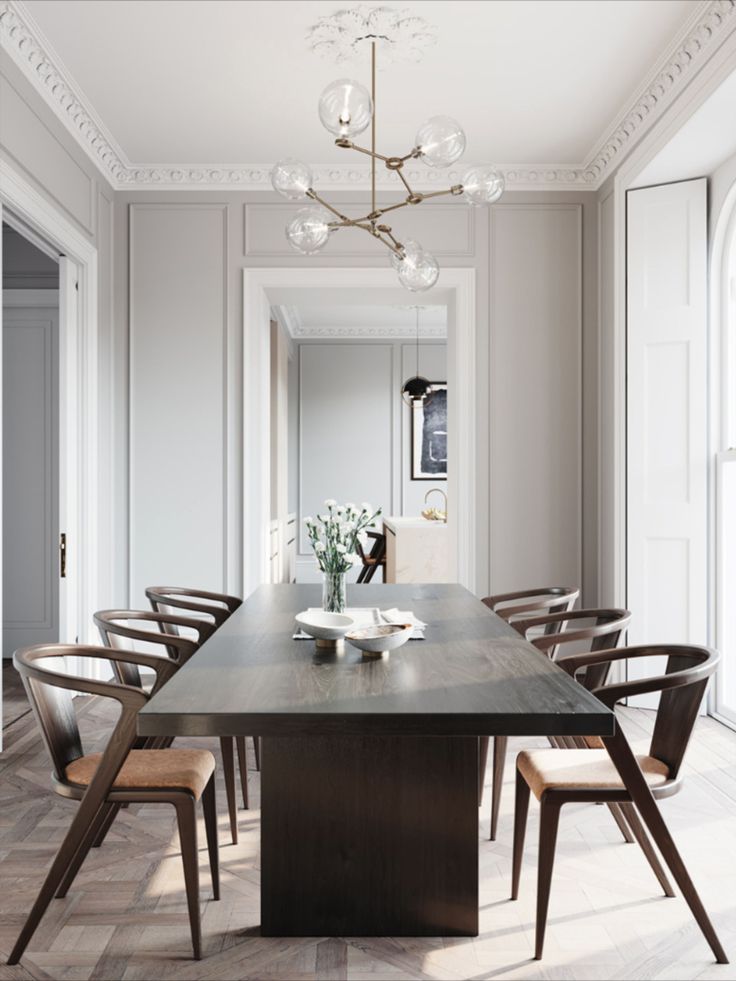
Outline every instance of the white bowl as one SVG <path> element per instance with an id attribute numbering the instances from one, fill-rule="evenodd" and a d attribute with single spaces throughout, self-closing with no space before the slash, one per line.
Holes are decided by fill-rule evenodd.
<path id="1" fill-rule="evenodd" d="M 338 641 L 343 638 L 355 624 L 354 618 L 346 615 L 321 611 L 306 611 L 297 615 L 295 619 L 297 624 L 303 632 L 317 639 Z"/>
<path id="2" fill-rule="evenodd" d="M 349 643 L 367 654 L 374 654 L 378 655 L 395 649 L 401 646 L 409 640 L 414 628 L 413 624 L 385 624 L 357 630 L 347 633 L 345 638 Z"/>

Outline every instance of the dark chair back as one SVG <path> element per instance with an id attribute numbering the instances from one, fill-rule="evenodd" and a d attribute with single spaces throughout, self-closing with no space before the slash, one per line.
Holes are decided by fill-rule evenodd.
<path id="1" fill-rule="evenodd" d="M 661 692 L 655 723 L 648 754 L 666 764 L 670 771 L 670 781 L 676 781 L 710 677 L 714 674 L 720 658 L 719 652 L 708 648 L 684 645 L 649 645 L 558 657 L 557 663 L 574 677 L 584 670 L 605 668 L 601 682 L 590 690 L 611 709 L 621 700 L 639 694 Z M 613 663 L 632 660 L 644 657 L 662 657 L 666 659 L 664 674 L 624 682 L 606 683 L 606 676 Z"/>
<path id="2" fill-rule="evenodd" d="M 578 587 L 558 586 L 547 586 L 485 597 L 482 602 L 514 627 L 518 618 L 535 614 L 550 613 L 562 613 L 572 609 L 579 596 L 580 591 Z M 548 634 L 555 632 L 555 624 L 551 624 L 545 629 Z"/>
<path id="3" fill-rule="evenodd" d="M 356 549 L 362 563 L 362 568 L 357 580 L 358 583 L 370 582 L 377 568 L 385 562 L 386 550 L 386 536 L 384 533 L 368 531 L 365 535 L 373 541 L 370 551 L 367 555 L 359 540 L 356 544 Z"/>
<path id="4" fill-rule="evenodd" d="M 604 650 L 619 647 L 623 634 L 631 620 L 631 613 L 627 610 L 614 608 L 570 611 L 526 618 L 515 621 L 513 626 L 534 645 L 554 660 L 565 645 L 584 642 L 588 651 Z M 605 676 L 600 670 L 592 667 L 585 674 L 584 683 L 586 687 L 595 687 L 603 681 Z M 547 632 L 549 627 L 554 627 L 553 633 Z"/>
<path id="5" fill-rule="evenodd" d="M 32 709 L 53 764 L 55 778 L 61 783 L 66 782 L 65 770 L 70 763 L 84 755 L 73 699 L 76 693 L 92 694 L 115 699 L 121 705 L 121 712 L 111 735 L 104 757 L 110 757 L 106 770 L 112 773 L 111 783 L 136 739 L 136 715 L 150 696 L 137 687 L 114 681 L 99 681 L 66 673 L 58 668 L 58 659 L 68 657 L 109 661 L 114 663 L 150 667 L 156 674 L 155 691 L 174 673 L 175 665 L 167 658 L 87 645 L 48 644 L 22 648 L 14 652 L 13 663 L 21 677 Z"/>
<path id="6" fill-rule="evenodd" d="M 152 586 L 144 590 L 154 612 L 166 613 L 173 609 L 179 609 L 186 612 L 210 617 L 216 628 L 221 626 L 230 615 L 243 604 L 240 598 L 224 594 L 183 587 L 161 586 Z M 175 629 L 167 632 L 177 633 Z"/>
<path id="7" fill-rule="evenodd" d="M 182 616 L 177 616 L 147 611 L 125 610 L 106 610 L 96 612 L 92 618 L 100 633 L 103 644 L 112 648 L 138 650 L 141 643 L 151 644 L 160 649 L 160 654 L 169 657 L 179 666 L 186 662 L 216 629 L 211 621 Z M 135 664 L 120 663 L 114 666 L 118 679 L 124 683 L 141 687 L 140 672 Z M 195 631 L 195 639 L 180 636 L 177 631 L 182 627 Z M 156 629 L 151 629 L 148 625 L 155 625 Z"/>

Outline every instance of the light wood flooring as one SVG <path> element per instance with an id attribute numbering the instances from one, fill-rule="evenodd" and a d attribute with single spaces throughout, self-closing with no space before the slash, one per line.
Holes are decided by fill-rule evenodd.
<path id="1" fill-rule="evenodd" d="M 212 902 L 205 850 L 202 855 L 204 961 L 192 961 L 181 866 L 172 809 L 165 806 L 134 807 L 122 812 L 102 848 L 90 855 L 66 900 L 54 900 L 19 967 L 3 964 L 67 827 L 74 805 L 51 793 L 48 761 L 12 668 L 5 671 L 4 751 L 0 757 L 0 979 L 182 979 L 252 979 L 384 981 L 418 979 L 735 979 L 736 965 L 717 966 L 681 898 L 665 899 L 636 845 L 624 844 L 605 807 L 570 805 L 562 813 L 544 961 L 533 961 L 537 807 L 532 802 L 520 901 L 509 902 L 513 799 L 513 751 L 542 741 L 511 740 L 498 842 L 488 842 L 488 800 L 484 801 L 479 827 L 480 895 L 480 936 L 468 939 L 344 938 L 276 939 L 259 937 L 259 779 L 251 759 L 251 811 L 240 811 L 240 845 L 229 844 L 223 787 L 218 786 L 221 840 L 222 900 Z M 726 949 L 736 961 L 736 734 L 703 717 L 688 755 L 685 791 L 661 806 Z M 106 703 L 86 698 L 79 709 L 88 749 L 103 741 L 113 713 Z M 622 720 L 632 742 L 643 741 L 651 727 L 652 713 L 626 709 Z"/>

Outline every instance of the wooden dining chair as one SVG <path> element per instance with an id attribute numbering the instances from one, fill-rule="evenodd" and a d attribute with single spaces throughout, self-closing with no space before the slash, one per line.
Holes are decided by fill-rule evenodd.
<path id="1" fill-rule="evenodd" d="M 242 604 L 242 600 L 235 596 L 187 587 L 167 586 L 153 586 L 146 588 L 145 592 L 154 612 L 165 613 L 180 610 L 182 614 L 208 620 L 214 624 L 215 629 L 220 627 Z M 234 737 L 241 768 L 241 782 L 244 804 L 247 809 L 247 781 L 243 777 L 246 765 L 246 737 Z M 258 737 L 253 737 L 253 741 L 256 769 L 260 771 L 260 742 Z"/>
<path id="2" fill-rule="evenodd" d="M 362 563 L 362 568 L 357 579 L 357 583 L 370 583 L 376 571 L 380 567 L 385 582 L 386 550 L 386 534 L 368 531 L 366 536 L 374 541 L 367 555 L 359 540 L 356 546 L 359 557 Z"/>
<path id="3" fill-rule="evenodd" d="M 57 667 L 60 657 L 111 662 L 123 672 L 148 668 L 154 673 L 153 691 L 159 690 L 177 668 L 174 662 L 167 657 L 93 646 L 50 644 L 19 649 L 12 660 L 20 675 L 53 765 L 53 789 L 61 796 L 81 802 L 9 958 L 8 964 L 17 964 L 53 897 L 64 897 L 111 811 L 128 802 L 173 804 L 177 815 L 194 957 L 201 958 L 201 932 L 199 898 L 199 865 L 196 823 L 196 802 L 201 799 L 204 813 L 214 899 L 219 899 L 219 868 L 214 778 L 215 759 L 207 750 L 137 748 L 136 723 L 138 713 L 151 696 L 140 687 L 116 680 L 100 681 L 64 673 Z M 73 697 L 77 692 L 116 700 L 121 710 L 104 752 L 85 754 L 76 718 Z"/>
<path id="4" fill-rule="evenodd" d="M 596 609 L 575 611 L 567 610 L 514 619 L 513 625 L 516 630 L 542 652 L 554 660 L 560 649 L 566 645 L 583 643 L 588 651 L 618 647 L 632 614 L 622 609 Z M 508 741 L 507 736 L 495 736 L 494 741 L 493 773 L 491 802 L 490 840 L 495 840 L 496 836 Z M 613 815 L 627 842 L 634 840 L 625 820 L 617 809 L 612 809 Z"/>
<path id="5" fill-rule="evenodd" d="M 115 648 L 140 649 L 141 645 L 152 645 L 175 662 L 177 669 L 187 662 L 217 627 L 209 620 L 147 611 L 125 610 L 97 611 L 93 617 L 104 645 Z M 235 766 L 232 737 L 220 737 L 220 746 L 231 833 L 233 845 L 238 843 L 238 827 L 235 782 Z M 241 737 L 236 742 L 244 806 L 249 807 L 245 738 Z M 119 680 L 142 688 L 140 672 L 133 666 L 124 665 L 115 669 Z M 149 741 L 146 745 L 152 748 L 167 748 L 173 742 L 173 738 Z M 191 632 L 189 637 L 181 636 L 182 629 Z"/>
<path id="6" fill-rule="evenodd" d="M 513 624 L 515 619 L 527 615 L 545 612 L 556 613 L 572 609 L 580 594 L 579 587 L 555 586 L 547 586 L 485 597 L 482 602 L 503 619 Z"/>
<path id="7" fill-rule="evenodd" d="M 562 612 L 572 609 L 579 596 L 579 587 L 553 586 L 544 587 L 488 596 L 482 599 L 482 603 L 513 626 L 516 618 L 547 612 L 552 613 Z M 496 803 L 492 804 L 491 839 L 495 840 L 497 819 L 507 742 L 507 737 L 494 737 L 492 792 L 496 797 Z M 479 806 L 482 805 L 490 737 L 485 736 L 479 738 Z M 549 633 L 554 630 L 550 626 Z"/>
<path id="8" fill-rule="evenodd" d="M 705 648 L 680 645 L 654 645 L 574 654 L 558 658 L 557 663 L 589 688 L 612 711 L 623 698 L 646 693 L 661 692 L 648 754 L 634 757 L 619 725 L 614 735 L 601 741 L 596 737 L 587 748 L 558 748 L 524 751 L 517 756 L 512 891 L 512 900 L 518 896 L 530 790 L 540 803 L 540 820 L 535 958 L 542 957 L 556 842 L 561 807 L 569 802 L 612 803 L 633 811 L 632 794 L 633 780 L 643 775 L 650 790 L 643 798 L 637 794 L 637 802 L 663 858 L 668 864 L 719 963 L 729 962 L 654 801 L 677 794 L 683 784 L 682 763 L 705 691 L 719 661 L 719 653 Z M 608 683 L 606 679 L 611 664 L 658 656 L 666 659 L 664 674 L 631 681 Z M 634 768 L 627 774 L 624 762 Z"/>

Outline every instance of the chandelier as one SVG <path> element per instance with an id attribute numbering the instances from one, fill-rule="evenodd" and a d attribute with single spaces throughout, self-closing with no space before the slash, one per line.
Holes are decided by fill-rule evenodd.
<path id="1" fill-rule="evenodd" d="M 400 156 L 387 156 L 376 151 L 376 55 L 378 47 L 392 60 L 418 60 L 424 47 L 435 39 L 424 20 L 381 7 L 370 10 L 359 6 L 322 19 L 307 35 L 313 51 L 332 55 L 341 62 L 370 46 L 371 65 L 371 91 L 356 80 L 342 78 L 328 85 L 319 98 L 318 111 L 322 124 L 335 138 L 335 146 L 369 156 L 371 163 L 371 210 L 361 217 L 350 217 L 323 199 L 314 188 L 311 166 L 293 158 L 282 159 L 271 170 L 272 187 L 284 198 L 314 202 L 299 209 L 286 227 L 286 237 L 293 248 L 306 256 L 319 253 L 332 234 L 347 227 L 363 230 L 387 248 L 401 284 L 412 292 L 426 291 L 436 284 L 440 269 L 435 257 L 414 240 L 399 241 L 385 217 L 388 213 L 441 196 L 456 196 L 472 206 L 490 205 L 500 198 L 504 189 L 503 175 L 491 165 L 470 166 L 459 182 L 443 190 L 420 192 L 412 189 L 403 168 L 408 161 L 417 160 L 433 168 L 447 168 L 461 157 L 466 147 L 466 137 L 459 123 L 449 116 L 434 116 L 419 127 L 412 149 Z M 376 167 L 379 162 L 398 179 L 406 197 L 398 203 L 378 207 L 376 199 Z M 358 145 L 353 140 L 370 127 L 370 147 Z"/>

